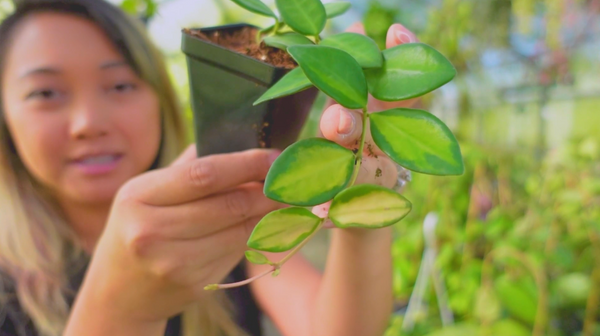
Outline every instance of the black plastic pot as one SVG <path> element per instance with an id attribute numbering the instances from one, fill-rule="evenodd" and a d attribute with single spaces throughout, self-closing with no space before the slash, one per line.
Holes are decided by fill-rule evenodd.
<path id="1" fill-rule="evenodd" d="M 317 90 L 313 88 L 292 95 L 253 106 L 253 102 L 290 70 L 273 66 L 193 36 L 183 31 L 182 51 L 187 55 L 187 61 L 196 140 L 198 156 L 239 151 L 254 148 L 284 148 L 296 141 L 316 96 Z M 207 35 L 215 30 L 226 34 L 251 25 L 238 24 L 192 30 L 198 30 Z"/>

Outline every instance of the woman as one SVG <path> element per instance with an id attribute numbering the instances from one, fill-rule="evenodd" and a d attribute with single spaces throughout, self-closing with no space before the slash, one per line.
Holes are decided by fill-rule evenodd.
<path id="1" fill-rule="evenodd" d="M 390 253 L 391 229 L 334 231 L 326 270 L 322 276 L 300 255 L 291 259 L 276 279 L 260 279 L 247 288 L 229 292 L 230 301 L 202 289 L 206 284 L 243 278 L 262 272 L 260 266 L 234 267 L 242 261 L 249 232 L 263 215 L 282 206 L 264 197 L 261 183 L 278 152 L 274 150 L 258 150 L 196 158 L 192 147 L 175 159 L 184 144 L 184 129 L 174 94 L 160 56 L 138 24 L 110 4 L 99 0 L 26 0 L 0 27 L 0 322 L 0 335 L 94 336 L 99 335 L 225 335 L 259 334 L 257 301 L 261 311 L 267 313 L 286 336 L 327 335 L 380 335 L 385 330 L 392 303 Z M 361 128 L 359 112 L 345 110 L 336 104 L 329 106 L 322 116 L 321 131 L 326 138 L 350 147 L 357 141 Z M 359 181 L 394 186 L 397 170 L 389 159 L 366 157 Z M 415 41 L 415 36 L 400 25 L 391 26 L 388 35 L 388 46 Z M 379 178 L 367 173 L 379 167 L 384 172 Z M 382 102 L 372 101 L 373 109 L 384 107 Z M 233 302 L 233 314 L 227 308 L 227 301 Z M 360 33 L 360 24 L 350 29 Z"/>

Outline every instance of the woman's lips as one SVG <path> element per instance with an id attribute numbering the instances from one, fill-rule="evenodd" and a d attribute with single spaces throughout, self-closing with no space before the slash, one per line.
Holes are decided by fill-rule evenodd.
<path id="1" fill-rule="evenodd" d="M 81 172 L 86 175 L 101 175 L 110 173 L 116 169 L 122 157 L 122 154 L 104 154 L 102 155 L 88 156 L 83 159 L 75 160 L 71 163 Z"/>

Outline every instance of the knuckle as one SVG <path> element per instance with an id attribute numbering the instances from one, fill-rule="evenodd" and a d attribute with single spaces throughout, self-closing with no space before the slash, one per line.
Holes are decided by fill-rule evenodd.
<path id="1" fill-rule="evenodd" d="M 128 182 L 127 182 L 120 188 L 119 189 L 115 198 L 119 203 L 131 203 L 135 202 L 138 198 L 138 189 L 136 183 L 134 182 L 137 182 L 133 180 Z"/>
<path id="2" fill-rule="evenodd" d="M 154 264 L 151 269 L 152 273 L 159 279 L 170 282 L 178 282 L 180 272 L 184 267 L 182 263 L 179 259 L 173 258 L 169 258 L 164 260 L 159 261 Z"/>
<path id="3" fill-rule="evenodd" d="M 216 170 L 213 163 L 208 160 L 199 160 L 190 166 L 189 173 L 189 179 L 193 185 L 202 188 L 208 188 L 214 185 L 217 179 Z"/>
<path id="4" fill-rule="evenodd" d="M 151 248 L 156 240 L 155 234 L 145 227 L 138 225 L 133 225 L 126 231 L 125 242 L 125 247 L 134 257 L 139 259 L 143 259 L 147 257 Z"/>
<path id="5" fill-rule="evenodd" d="M 247 192 L 242 190 L 238 190 L 227 195 L 225 199 L 225 206 L 227 211 L 234 216 L 245 217 L 247 216 L 250 209 L 250 201 Z"/>

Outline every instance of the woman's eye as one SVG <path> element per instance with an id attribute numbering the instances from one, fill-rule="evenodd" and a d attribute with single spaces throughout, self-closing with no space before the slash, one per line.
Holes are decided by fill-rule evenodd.
<path id="1" fill-rule="evenodd" d="M 57 98 L 59 95 L 58 91 L 53 90 L 49 89 L 45 89 L 41 90 L 37 90 L 30 93 L 26 98 L 27 99 L 36 99 L 49 100 Z"/>
<path id="2" fill-rule="evenodd" d="M 125 92 L 133 90 L 136 88 L 135 84 L 129 83 L 122 83 L 115 85 L 113 88 L 114 91 L 119 92 Z"/>

